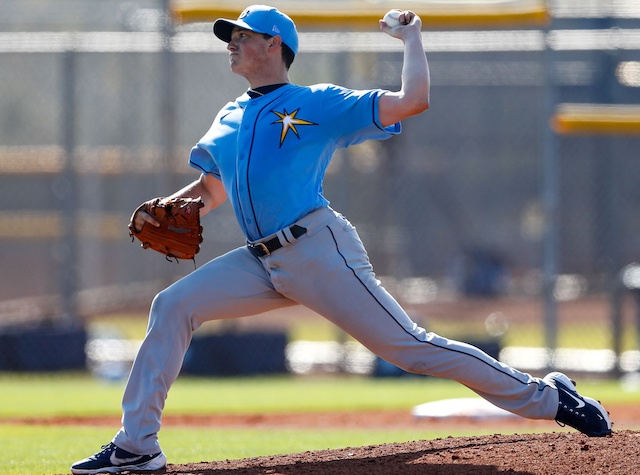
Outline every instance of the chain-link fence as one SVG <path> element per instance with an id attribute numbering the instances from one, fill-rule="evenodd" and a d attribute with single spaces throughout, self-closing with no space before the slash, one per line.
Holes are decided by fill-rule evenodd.
<path id="1" fill-rule="evenodd" d="M 632 299 L 613 299 L 620 270 L 638 259 L 640 228 L 638 186 L 640 138 L 636 136 L 553 136 L 547 123 L 556 102 L 640 103 L 640 19 L 596 18 L 556 18 L 549 32 L 535 29 L 482 31 L 426 31 L 424 37 L 432 75 L 432 107 L 428 112 L 403 122 L 404 133 L 388 141 L 364 144 L 338 154 L 328 171 L 325 194 L 358 227 L 380 279 L 424 326 L 456 336 L 488 335 L 510 346 L 546 346 L 545 325 L 556 325 L 558 346 L 627 351 L 636 349 Z M 242 93 L 247 85 L 228 71 L 226 48 L 210 32 L 210 23 L 166 28 L 163 2 L 88 2 L 6 1 L 0 3 L 10 20 L 0 21 L 0 191 L 0 257 L 4 271 L 0 291 L 0 314 L 5 336 L 28 324 L 80 326 L 90 317 L 124 311 L 144 311 L 157 290 L 192 269 L 189 263 L 173 264 L 131 242 L 126 229 L 130 214 L 141 201 L 169 194 L 197 177 L 187 165 L 188 151 L 208 128 L 218 108 Z M 402 62 L 401 44 L 374 30 L 369 32 L 301 31 L 301 53 L 291 69 L 292 81 L 302 84 L 332 82 L 355 88 L 399 88 Z M 228 203 L 205 217 L 205 241 L 198 264 L 244 242 Z M 557 238 L 552 291 L 557 313 L 551 320 L 545 305 L 545 267 L 549 185 L 557 192 Z M 611 317 L 618 307 L 624 340 L 617 343 Z M 555 174 L 550 177 L 547 164 L 550 141 L 556 144 Z"/>

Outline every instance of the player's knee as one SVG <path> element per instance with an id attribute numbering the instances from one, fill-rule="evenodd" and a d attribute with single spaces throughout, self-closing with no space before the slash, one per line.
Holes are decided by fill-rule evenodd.
<path id="1" fill-rule="evenodd" d="M 408 373 L 424 375 L 428 373 L 429 366 L 424 361 L 402 358 L 389 358 L 386 360 L 399 368 Z"/>
<path id="2" fill-rule="evenodd" d="M 181 307 L 181 299 L 178 299 L 169 289 L 165 289 L 156 295 L 152 302 L 150 314 L 150 325 L 164 326 L 166 324 L 174 324 L 181 320 L 181 316 L 186 316 L 186 312 Z"/>
<path id="3" fill-rule="evenodd" d="M 421 361 L 416 361 L 418 362 L 413 362 L 403 369 L 408 372 L 411 373 L 423 375 L 427 375 L 429 372 L 429 367 L 425 362 Z"/>
<path id="4" fill-rule="evenodd" d="M 399 368 L 409 373 L 415 374 L 424 375 L 428 373 L 428 367 L 426 363 L 419 361 L 406 361 L 402 362 L 395 363 Z"/>

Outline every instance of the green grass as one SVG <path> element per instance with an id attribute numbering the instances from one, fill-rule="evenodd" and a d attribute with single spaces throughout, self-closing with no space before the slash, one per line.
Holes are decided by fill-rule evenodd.
<path id="1" fill-rule="evenodd" d="M 376 379 L 361 377 L 298 377 L 281 376 L 277 377 L 235 378 L 214 379 L 210 378 L 179 378 L 172 389 L 166 407 L 166 413 L 193 414 L 329 411 L 342 410 L 401 409 L 427 401 L 472 394 L 469 390 L 453 382 L 419 377 Z M 120 414 L 120 404 L 124 383 L 108 383 L 84 374 L 74 374 L 66 375 L 46 374 L 35 377 L 26 375 L 0 375 L 0 418 L 17 417 L 43 417 L 81 415 L 99 415 Z"/>
<path id="2" fill-rule="evenodd" d="M 247 378 L 178 378 L 170 393 L 165 410 L 166 414 L 197 414 L 330 411 L 384 410 L 405 409 L 424 402 L 455 397 L 466 397 L 474 393 L 455 382 L 425 377 L 390 378 L 342 377 L 297 377 L 282 376 Z M 0 375 L 0 419 L 5 418 L 107 415 L 119 415 L 124 383 L 107 383 L 85 374 L 24 376 L 26 375 Z M 638 393 L 621 391 L 619 383 L 613 381 L 579 380 L 579 387 L 584 393 L 595 394 L 605 402 L 637 403 Z"/>
<path id="3" fill-rule="evenodd" d="M 38 376 L 0 375 L 0 445 L 10 458 L 0 458 L 0 473 L 4 475 L 66 473 L 70 463 L 94 452 L 112 438 L 118 427 L 107 428 L 101 427 L 1 424 L 2 419 L 94 415 L 119 415 L 123 383 L 104 383 L 84 374 L 58 375 L 47 374 Z M 179 378 L 172 389 L 165 410 L 165 414 L 255 413 L 344 411 L 398 409 L 410 409 L 413 405 L 431 400 L 470 394 L 468 390 L 450 382 L 421 378 L 375 380 L 369 378 L 335 377 L 319 378 L 262 377 L 218 379 L 198 378 Z M 397 431 L 371 430 L 240 429 L 199 427 L 197 431 L 186 428 L 168 427 L 161 431 L 162 444 L 172 463 L 185 463 L 190 461 L 230 459 L 263 455 L 421 439 L 426 437 L 424 428 Z"/>
<path id="4" fill-rule="evenodd" d="M 69 464 L 94 452 L 111 439 L 118 427 L 62 426 L 6 423 L 7 418 L 46 417 L 81 415 L 112 415 L 117 422 L 124 383 L 104 383 L 85 374 L 5 375 L 0 375 L 0 443 L 3 455 L 0 459 L 0 475 L 23 475 L 68 473 Z M 415 404 L 447 398 L 470 396 L 469 390 L 453 382 L 420 377 L 382 379 L 334 376 L 330 377 L 271 377 L 215 379 L 209 378 L 179 378 L 172 389 L 164 412 L 168 414 L 269 413 L 377 410 L 410 410 Z M 176 426 L 164 427 L 160 434 L 163 447 L 172 464 L 206 460 L 219 460 L 315 450 L 462 435 L 477 435 L 504 431 L 495 425 L 485 424 L 462 430 L 440 429 L 434 432 L 426 423 L 406 430 L 306 429 L 263 428 L 243 429 L 199 427 L 195 430 Z M 596 396 L 606 403 L 622 403 L 637 404 L 638 392 L 624 392 L 616 381 L 580 380 L 579 384 L 582 391 Z M 548 430 L 560 430 L 553 424 Z"/>

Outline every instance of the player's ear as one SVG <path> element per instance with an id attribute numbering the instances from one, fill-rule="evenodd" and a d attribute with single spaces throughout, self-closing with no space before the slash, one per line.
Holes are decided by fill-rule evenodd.
<path id="1" fill-rule="evenodd" d="M 270 41 L 269 48 L 276 48 L 280 46 L 282 46 L 282 38 L 279 36 L 274 36 L 270 38 Z"/>

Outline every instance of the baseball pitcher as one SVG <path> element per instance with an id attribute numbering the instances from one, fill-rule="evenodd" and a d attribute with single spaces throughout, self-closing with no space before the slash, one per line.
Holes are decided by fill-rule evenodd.
<path id="1" fill-rule="evenodd" d="M 205 264 L 158 294 L 152 303 L 147 334 L 135 360 L 122 400 L 122 427 L 101 451 L 72 465 L 73 474 L 151 470 L 162 469 L 167 462 L 158 440 L 163 408 L 170 387 L 178 375 L 194 331 L 207 321 L 243 317 L 298 304 L 311 308 L 359 341 L 375 354 L 409 372 L 456 380 L 497 406 L 527 418 L 555 420 L 593 437 L 611 434 L 611 423 L 607 412 L 596 400 L 579 395 L 573 382 L 560 372 L 537 378 L 500 363 L 474 346 L 445 338 L 419 327 L 378 281 L 355 227 L 331 206 L 323 191 L 323 178 L 335 150 L 369 140 L 385 140 L 401 132 L 401 120 L 429 109 L 430 95 L 429 69 L 422 41 L 420 17 L 411 11 L 397 11 L 391 26 L 381 19 L 380 30 L 404 43 L 401 90 L 354 90 L 332 84 L 292 85 L 288 71 L 298 52 L 298 33 L 292 20 L 279 10 L 260 4 L 246 8 L 236 20 L 217 19 L 212 32 L 228 45 L 230 71 L 246 79 L 250 89 L 220 109 L 211 126 L 190 153 L 190 164 L 200 173 L 198 179 L 166 199 L 201 198 L 200 217 L 229 199 L 247 243 Z M 131 230 L 135 235 L 147 226 L 161 226 L 149 206 L 140 206 L 131 218 Z"/>

